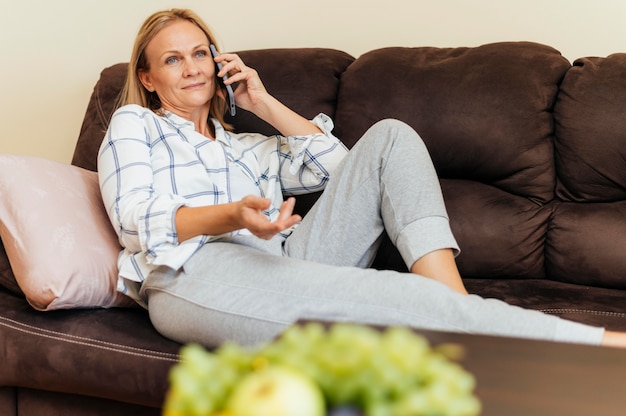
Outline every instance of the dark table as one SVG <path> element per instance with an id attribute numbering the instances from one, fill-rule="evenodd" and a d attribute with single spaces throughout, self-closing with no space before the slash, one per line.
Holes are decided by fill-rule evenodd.
<path id="1" fill-rule="evenodd" d="M 626 415 L 626 349 L 589 346 L 500 337 L 424 331 L 417 331 L 431 341 L 433 345 L 452 342 L 464 346 L 466 356 L 459 363 L 474 375 L 477 381 L 476 393 L 483 404 L 483 416 L 553 416 L 568 415 L 601 416 Z"/>

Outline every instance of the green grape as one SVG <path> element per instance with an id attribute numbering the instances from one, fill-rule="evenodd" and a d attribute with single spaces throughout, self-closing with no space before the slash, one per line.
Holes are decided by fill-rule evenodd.
<path id="1" fill-rule="evenodd" d="M 382 402 L 371 403 L 365 410 L 365 416 L 394 416 L 394 407 L 392 403 L 381 401 Z M 404 416 L 410 416 L 408 415 L 401 415 Z"/>
<path id="2" fill-rule="evenodd" d="M 481 410 L 481 403 L 475 396 L 471 395 L 465 395 L 452 398 L 448 403 L 447 408 L 447 415 L 454 416 L 471 416 L 480 414 Z"/>
<path id="3" fill-rule="evenodd" d="M 253 362 L 253 356 L 251 352 L 233 343 L 225 343 L 216 351 L 216 355 L 219 360 L 220 361 L 228 364 L 237 370 L 247 372 L 252 368 Z"/>
<path id="4" fill-rule="evenodd" d="M 195 405 L 196 399 L 202 396 L 202 391 L 193 371 L 187 367 L 180 366 L 173 369 L 170 375 L 171 384 L 173 386 L 170 392 L 170 400 L 168 400 L 171 409 L 177 409 L 177 411 L 192 415 L 201 414 L 192 409 Z M 203 402 L 201 405 L 205 405 Z"/>
<path id="5" fill-rule="evenodd" d="M 165 413 L 180 414 L 187 416 L 205 416 L 218 411 L 224 406 L 225 399 L 241 377 L 243 373 L 238 365 L 231 359 L 241 353 L 228 349 L 223 355 L 211 354 L 207 352 L 200 346 L 192 344 L 181 348 L 181 362 L 171 370 L 170 375 L 171 388 L 166 401 Z"/>
<path id="6" fill-rule="evenodd" d="M 426 392 L 423 388 L 418 390 L 414 390 L 409 392 L 395 402 L 393 410 L 395 415 L 425 415 L 430 407 L 429 399 Z"/>
<path id="7" fill-rule="evenodd" d="M 337 323 L 327 328 L 318 323 L 291 326 L 276 340 L 257 350 L 248 350 L 233 344 L 226 344 L 211 353 L 198 346 L 190 345 L 181 349 L 181 363 L 173 368 L 170 374 L 171 386 L 165 406 L 165 415 L 190 416 L 206 416 L 222 411 L 229 396 L 241 380 L 249 373 L 270 366 L 283 366 L 299 372 L 315 382 L 320 388 L 330 409 L 360 409 L 364 416 L 416 416 L 429 415 L 472 416 L 480 414 L 481 403 L 473 394 L 476 382 L 473 376 L 449 358 L 462 356 L 458 347 L 432 348 L 425 338 L 405 327 L 393 327 L 381 331 L 362 325 Z"/>

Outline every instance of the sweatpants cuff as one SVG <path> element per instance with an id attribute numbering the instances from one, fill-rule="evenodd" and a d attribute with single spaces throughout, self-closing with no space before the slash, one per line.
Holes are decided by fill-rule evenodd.
<path id="1" fill-rule="evenodd" d="M 441 249 L 453 249 L 455 257 L 460 253 L 459 247 L 454 237 L 450 228 L 448 218 L 439 216 L 433 216 L 420 219 L 409 224 L 400 232 L 395 245 L 402 257 L 408 269 L 419 259 L 430 252 Z"/>

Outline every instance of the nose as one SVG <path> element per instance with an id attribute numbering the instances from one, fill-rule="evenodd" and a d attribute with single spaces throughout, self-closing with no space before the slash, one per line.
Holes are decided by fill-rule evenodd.
<path id="1" fill-rule="evenodd" d="M 184 68 L 184 76 L 195 76 L 199 74 L 200 70 L 198 64 L 192 59 L 185 59 Z"/>

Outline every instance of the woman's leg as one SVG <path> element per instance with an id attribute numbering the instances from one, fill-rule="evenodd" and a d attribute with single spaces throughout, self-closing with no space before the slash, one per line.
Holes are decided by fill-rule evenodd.
<path id="1" fill-rule="evenodd" d="M 402 325 L 427 329 L 488 334 L 590 344 L 600 344 L 604 330 L 564 320 L 553 316 L 508 305 L 498 300 L 487 300 L 474 295 L 462 295 L 431 279 L 415 277 L 407 273 L 335 266 L 279 256 L 280 242 L 269 242 L 266 249 L 257 238 L 256 248 L 230 242 L 212 242 L 201 248 L 178 273 L 164 267 L 153 272 L 143 284 L 141 293 L 147 298 L 152 323 L 163 335 L 181 342 L 198 342 L 212 347 L 229 340 L 248 345 L 267 342 L 299 319 L 355 322 L 388 325 Z"/>
<path id="2" fill-rule="evenodd" d="M 456 264 L 454 253 L 452 249 L 440 249 L 428 253 L 416 261 L 410 269 L 411 273 L 427 277 L 432 278 L 445 284 L 452 289 L 462 294 L 468 294 L 463 282 L 459 271 Z"/>
<path id="3" fill-rule="evenodd" d="M 426 147 L 416 132 L 406 124 L 396 120 L 384 120 L 371 127 L 353 148 L 332 177 L 323 194 L 295 231 L 285 242 L 285 254 L 291 257 L 336 265 L 366 267 L 373 261 L 384 229 L 400 252 L 410 272 L 438 280 L 462 293 L 466 293 L 453 257 L 459 248 L 451 232 L 438 178 Z"/>

